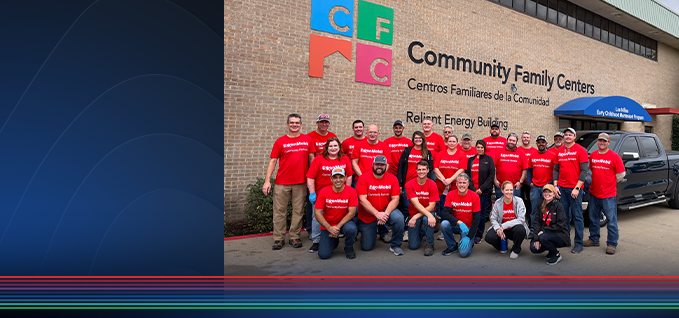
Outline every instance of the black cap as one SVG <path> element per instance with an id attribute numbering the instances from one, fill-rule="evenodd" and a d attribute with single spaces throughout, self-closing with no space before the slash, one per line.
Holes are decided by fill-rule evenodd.
<path id="1" fill-rule="evenodd" d="M 547 142 L 547 140 L 546 136 L 543 135 L 539 135 L 536 139 L 536 141 L 542 140 L 546 142 Z"/>
<path id="2" fill-rule="evenodd" d="M 491 128 L 495 127 L 500 128 L 498 124 L 496 123 L 492 123 L 494 124 L 491 124 L 490 128 L 491 126 Z"/>
<path id="3" fill-rule="evenodd" d="M 404 126 L 402 121 L 400 120 L 396 120 L 393 125 L 394 126 L 399 125 L 403 127 Z"/>

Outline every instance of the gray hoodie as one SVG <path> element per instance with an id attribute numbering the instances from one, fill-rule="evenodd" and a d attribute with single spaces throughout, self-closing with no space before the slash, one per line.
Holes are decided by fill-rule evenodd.
<path id="1" fill-rule="evenodd" d="M 492 227 L 487 230 L 489 231 L 493 228 L 495 231 L 501 227 L 504 229 L 521 225 L 525 228 L 527 234 L 531 232 L 525 220 L 525 216 L 526 210 L 525 206 L 521 198 L 514 196 L 513 199 L 513 207 L 516 217 L 516 219 L 509 221 L 505 223 L 502 223 L 503 217 L 503 213 L 504 197 L 499 198 L 495 203 L 492 210 L 491 214 L 490 219 Z"/>

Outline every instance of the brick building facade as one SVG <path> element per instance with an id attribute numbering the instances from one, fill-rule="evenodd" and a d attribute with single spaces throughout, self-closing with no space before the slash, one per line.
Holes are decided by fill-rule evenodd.
<path id="1" fill-rule="evenodd" d="M 393 9 L 393 21 L 389 21 L 393 38 L 391 45 L 358 38 L 359 0 L 353 1 L 353 35 L 349 37 L 311 29 L 310 21 L 312 13 L 311 0 L 224 1 L 224 42 L 225 48 L 224 71 L 224 210 L 238 217 L 245 202 L 246 186 L 264 175 L 273 141 L 287 132 L 285 123 L 288 113 L 302 114 L 303 133 L 316 130 L 315 118 L 320 112 L 331 116 L 330 130 L 343 140 L 351 135 L 350 123 L 357 118 L 380 127 L 382 141 L 391 136 L 391 125 L 397 118 L 405 122 L 404 135 L 410 137 L 415 130 L 421 130 L 421 124 L 413 121 L 422 113 L 436 118 L 435 132 L 441 133 L 446 118 L 469 119 L 452 122 L 457 136 L 469 131 L 476 140 L 489 135 L 488 118 L 506 123 L 501 135 L 528 130 L 535 136 L 542 134 L 550 136 L 561 128 L 553 110 L 566 102 L 579 97 L 622 95 L 644 105 L 674 108 L 679 107 L 679 49 L 657 40 L 657 60 L 636 54 L 491 1 L 479 0 L 449 1 L 394 1 L 374 0 L 370 2 Z M 391 50 L 391 84 L 387 86 L 357 82 L 357 49 L 361 44 Z M 310 44 L 311 34 L 351 42 L 351 61 L 337 52 L 323 59 L 322 78 L 309 76 Z M 641 131 L 650 126 L 666 146 L 670 146 L 671 116 L 654 114 L 652 122 L 620 122 L 620 129 Z M 428 64 L 435 58 L 440 59 L 442 53 L 497 68 L 495 76 L 469 72 L 463 59 L 460 69 Z M 550 91 L 547 78 L 542 85 L 524 82 L 522 74 L 515 78 L 517 64 L 534 76 L 545 73 L 554 80 Z M 590 84 L 594 94 L 558 88 L 566 80 Z M 481 97 L 456 95 L 456 88 L 480 91 Z M 374 62 L 371 66 L 377 80 L 386 68 Z M 510 68 L 509 79 L 499 78 L 500 66 Z M 518 97 L 526 97 L 530 102 L 517 102 Z M 548 105 L 539 105 L 540 100 L 549 100 Z M 492 98 L 483 98 L 484 93 L 490 93 Z M 422 64 L 413 61 L 428 58 Z"/>

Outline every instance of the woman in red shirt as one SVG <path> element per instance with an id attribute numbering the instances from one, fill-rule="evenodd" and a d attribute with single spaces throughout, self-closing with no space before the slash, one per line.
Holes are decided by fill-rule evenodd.
<path id="1" fill-rule="evenodd" d="M 346 185 L 350 187 L 352 178 L 353 172 L 349 157 L 343 154 L 341 147 L 341 143 L 337 137 L 330 137 L 325 143 L 323 152 L 319 155 L 315 157 L 307 173 L 307 185 L 310 194 L 309 199 L 313 205 L 316 200 L 316 195 L 324 188 L 328 186 L 332 186 L 331 175 L 331 171 L 336 168 L 341 168 L 345 169 L 346 175 Z M 317 252 L 320 241 L 320 236 L 321 230 L 320 225 L 314 216 L 312 220 L 312 246 L 308 252 Z"/>
<path id="2" fill-rule="evenodd" d="M 435 180 L 435 176 L 433 174 L 433 158 L 431 152 L 427 147 L 426 138 L 423 132 L 419 131 L 414 131 L 412 138 L 412 142 L 414 146 L 405 148 L 400 158 L 397 173 L 397 177 L 401 191 L 401 196 L 399 210 L 404 214 L 404 219 L 408 217 L 408 209 L 410 205 L 405 188 L 405 184 L 410 181 L 417 178 L 417 163 L 423 160 L 428 162 L 430 174 L 428 177 L 433 180 Z M 403 242 L 408 242 L 407 232 L 408 228 L 406 223 L 406 225 Z"/>
<path id="3" fill-rule="evenodd" d="M 499 198 L 494 204 L 490 219 L 492 226 L 486 235 L 485 240 L 490 244 L 503 253 L 507 252 L 506 245 L 502 251 L 502 244 L 501 240 L 509 240 L 513 241 L 510 257 L 512 259 L 517 259 L 521 250 L 521 245 L 529 232 L 529 228 L 525 221 L 526 208 L 521 198 L 514 196 L 514 188 L 511 181 L 505 181 L 501 186 L 503 197 Z"/>
<path id="4" fill-rule="evenodd" d="M 494 189 L 495 167 L 493 158 L 485 153 L 486 145 L 485 140 L 477 140 L 476 146 L 477 155 L 468 159 L 466 172 L 470 176 L 469 185 L 469 189 L 479 195 L 481 205 L 480 216 L 480 222 L 474 240 L 476 244 L 481 242 L 485 227 L 485 223 L 491 209 L 491 193 Z"/>
<path id="5" fill-rule="evenodd" d="M 568 228 L 567 217 L 566 213 L 559 200 L 555 199 L 555 190 L 554 186 L 550 184 L 546 184 L 543 188 L 543 195 L 544 199 L 541 206 L 541 215 L 536 216 L 534 224 L 536 234 L 533 239 L 530 245 L 531 252 L 537 254 L 549 251 L 546 257 L 548 265 L 556 265 L 562 258 L 556 247 L 564 247 L 570 244 L 570 232 Z"/>

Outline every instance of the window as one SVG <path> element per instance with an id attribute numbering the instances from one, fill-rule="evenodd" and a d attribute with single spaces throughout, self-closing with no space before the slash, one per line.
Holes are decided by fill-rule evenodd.
<path id="1" fill-rule="evenodd" d="M 570 120 L 568 119 L 561 119 L 560 117 L 559 122 L 559 130 L 563 130 L 569 127 L 570 127 Z"/>
<path id="2" fill-rule="evenodd" d="M 653 126 L 645 126 L 645 132 L 648 133 L 653 133 Z"/>
<path id="3" fill-rule="evenodd" d="M 624 140 L 618 153 L 621 157 L 624 153 L 635 153 L 640 154 L 640 152 L 635 137 L 629 137 Z"/>
<path id="4" fill-rule="evenodd" d="M 601 17 L 597 15 L 594 15 L 593 20 L 593 33 L 592 37 L 598 40 L 600 39 L 601 33 L 601 28 L 600 30 L 601 24 Z"/>
<path id="5" fill-rule="evenodd" d="M 584 34 L 585 26 L 585 16 L 586 14 L 584 9 L 579 7 L 577 9 L 577 14 L 576 19 L 577 17 L 576 28 L 576 32 L 582 34 Z"/>
<path id="6" fill-rule="evenodd" d="M 607 43 L 608 43 L 609 32 L 608 31 L 608 20 L 603 18 L 601 18 L 601 41 Z"/>
<path id="7" fill-rule="evenodd" d="M 585 35 L 591 37 L 593 36 L 593 17 L 592 12 L 588 11 L 586 11 L 585 22 Z"/>
<path id="8" fill-rule="evenodd" d="M 646 38 L 645 36 L 641 36 L 640 41 L 640 52 L 639 54 L 645 57 L 646 57 L 646 46 L 645 48 L 646 42 Z"/>
<path id="9" fill-rule="evenodd" d="M 512 7 L 512 0 L 500 0 L 500 3 L 503 5 L 510 7 Z"/>
<path id="10" fill-rule="evenodd" d="M 628 50 L 629 42 L 629 33 L 627 28 L 623 28 L 622 38 L 622 49 L 627 50 Z"/>
<path id="11" fill-rule="evenodd" d="M 644 157 L 647 158 L 655 158 L 659 156 L 660 155 L 660 151 L 655 140 L 655 138 L 651 137 L 640 137 L 642 148 L 644 152 Z"/>
<path id="12" fill-rule="evenodd" d="M 557 24 L 562 27 L 567 28 L 568 14 L 567 15 L 568 9 L 568 4 L 569 3 L 564 0 L 559 0 L 558 3 L 558 20 Z"/>
<path id="13" fill-rule="evenodd" d="M 525 12 L 530 15 L 535 16 L 536 14 L 536 1 L 532 0 L 526 0 L 525 8 Z"/>
<path id="14" fill-rule="evenodd" d="M 622 48 L 622 42 L 623 28 L 621 25 L 617 24 L 616 25 L 616 46 Z"/>
<path id="15" fill-rule="evenodd" d="M 537 18 L 544 20 L 548 19 L 547 18 L 547 10 L 548 0 L 538 0 L 537 9 Z"/>
<path id="16" fill-rule="evenodd" d="M 548 22 L 555 24 L 557 24 L 558 20 L 557 7 L 557 0 L 549 0 L 548 7 Z"/>
<path id="17" fill-rule="evenodd" d="M 568 26 L 567 28 L 573 31 L 577 30 L 576 29 L 576 10 L 577 6 L 571 3 L 568 3 Z"/>
<path id="18" fill-rule="evenodd" d="M 609 21 L 609 44 L 614 45 L 616 45 L 617 39 L 616 32 L 617 28 L 617 24 L 611 21 Z"/>
<path id="19" fill-rule="evenodd" d="M 514 0 L 513 3 L 513 5 L 514 9 L 519 10 L 517 11 L 523 12 L 525 7 L 525 0 Z"/>

